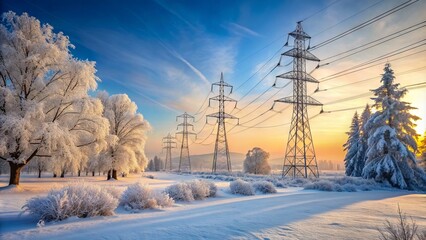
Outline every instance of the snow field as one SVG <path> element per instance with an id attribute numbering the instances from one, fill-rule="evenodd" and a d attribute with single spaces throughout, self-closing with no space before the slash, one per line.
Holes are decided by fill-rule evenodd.
<path id="1" fill-rule="evenodd" d="M 378 190 L 363 192 L 324 192 L 304 189 L 300 187 L 277 188 L 277 194 L 263 194 L 248 196 L 240 196 L 231 194 L 228 181 L 214 180 L 218 188 L 216 197 L 194 202 L 178 202 L 171 208 L 149 209 L 136 213 L 130 213 L 121 205 L 115 211 L 115 216 L 84 218 L 71 217 L 63 221 L 46 223 L 44 227 L 36 227 L 37 219 L 26 213 L 19 215 L 26 200 L 37 195 L 46 195 L 55 181 L 58 188 L 68 185 L 67 181 L 76 181 L 77 177 L 69 177 L 64 179 L 38 178 L 24 176 L 22 180 L 24 191 L 18 192 L 14 191 L 0 192 L 0 239 L 260 239 L 377 239 L 379 234 L 375 228 L 382 227 L 385 219 L 394 220 L 398 203 L 407 216 L 412 216 L 421 229 L 426 229 L 426 207 L 426 195 L 400 190 Z M 124 192 L 127 187 L 137 182 L 148 184 L 154 191 L 161 191 L 173 184 L 192 180 L 197 177 L 193 175 L 181 175 L 158 172 L 149 174 L 154 176 L 154 180 L 134 174 L 116 181 L 105 181 L 103 177 L 81 177 L 88 183 L 106 188 L 111 187 Z M 7 178 L 0 176 L 0 186 L 6 185 Z"/>

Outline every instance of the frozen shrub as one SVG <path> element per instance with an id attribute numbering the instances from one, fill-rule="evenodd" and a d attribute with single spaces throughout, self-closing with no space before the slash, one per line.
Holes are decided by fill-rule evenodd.
<path id="1" fill-rule="evenodd" d="M 253 183 L 253 188 L 257 191 L 263 193 L 276 193 L 277 191 L 275 187 L 271 182 L 265 181 L 257 181 Z"/>
<path id="2" fill-rule="evenodd" d="M 150 209 L 166 207 L 172 206 L 174 202 L 167 194 L 163 193 L 154 192 L 152 189 L 147 186 L 140 183 L 136 183 L 129 186 L 123 193 L 121 198 L 120 205 L 124 206 L 127 209 L 141 210 L 142 209 Z"/>
<path id="3" fill-rule="evenodd" d="M 288 183 L 289 186 L 294 187 L 302 187 L 307 184 L 310 183 L 310 180 L 303 178 L 293 178 L 295 179 L 291 179 Z"/>
<path id="4" fill-rule="evenodd" d="M 319 180 L 319 181 L 306 184 L 304 187 L 304 189 L 308 189 L 324 191 L 334 191 L 334 189 L 333 185 L 330 181 L 326 180 Z"/>
<path id="5" fill-rule="evenodd" d="M 347 183 L 349 184 L 345 184 L 342 186 L 342 190 L 345 192 L 356 192 L 357 190 L 356 186 L 353 184 Z"/>
<path id="6" fill-rule="evenodd" d="M 207 181 L 204 181 L 208 184 L 209 190 L 209 196 L 207 197 L 215 197 L 217 193 L 217 187 L 215 183 Z"/>
<path id="7" fill-rule="evenodd" d="M 380 240 L 422 240 L 426 239 L 426 231 L 424 230 L 419 232 L 418 226 L 414 220 L 410 218 L 411 221 L 407 220 L 406 214 L 403 214 L 398 204 L 398 215 L 397 219 L 394 224 L 387 220 L 385 224 L 384 229 L 377 229 L 380 234 Z"/>
<path id="8" fill-rule="evenodd" d="M 108 216 L 114 214 L 114 210 L 118 204 L 118 200 L 105 190 L 98 186 L 94 185 L 90 185 L 83 183 L 70 185 L 58 190 L 51 190 L 46 197 L 35 197 L 27 201 L 23 208 L 27 212 L 38 217 L 43 221 L 59 221 L 74 216 L 81 218 L 96 216 Z"/>
<path id="9" fill-rule="evenodd" d="M 204 199 L 210 195 L 210 191 L 209 186 L 206 181 L 196 180 L 194 180 L 187 183 L 189 186 L 192 192 L 192 195 L 195 200 L 200 200 Z"/>
<path id="10" fill-rule="evenodd" d="M 236 180 L 231 182 L 230 185 L 230 189 L 232 194 L 251 195 L 255 195 L 255 192 L 252 186 L 249 182 L 244 181 L 240 179 L 238 179 Z"/>
<path id="11" fill-rule="evenodd" d="M 116 199 L 120 200 L 121 196 L 123 192 L 122 190 L 116 187 L 109 186 L 111 187 L 104 187 L 104 188 L 110 195 Z"/>
<path id="12" fill-rule="evenodd" d="M 166 188 L 165 191 L 168 195 L 176 201 L 193 201 L 194 199 L 191 188 L 185 183 L 178 183 L 171 185 Z"/>
<path id="13" fill-rule="evenodd" d="M 174 199 L 178 201 L 186 201 L 201 200 L 210 197 L 216 196 L 217 186 L 212 182 L 201 180 L 194 180 L 192 181 L 184 182 L 172 185 L 168 187 L 165 191 Z"/>

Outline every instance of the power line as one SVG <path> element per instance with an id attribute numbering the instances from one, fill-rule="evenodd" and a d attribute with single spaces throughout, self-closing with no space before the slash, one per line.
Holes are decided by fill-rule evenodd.
<path id="1" fill-rule="evenodd" d="M 330 62 L 326 63 L 327 65 L 336 62 L 340 60 L 364 51 L 392 40 L 405 35 L 421 28 L 425 27 L 426 25 L 425 26 L 426 21 L 422 22 L 414 25 L 404 29 L 398 31 L 378 39 L 362 45 L 343 52 L 334 55 L 323 59 L 323 61 L 334 58 L 361 48 L 367 46 L 366 48 L 360 50 L 336 59 Z M 409 31 L 405 32 L 403 32 L 411 28 L 414 28 Z M 371 43 L 377 43 L 375 44 L 370 46 L 367 45 L 373 44 Z M 384 39 L 386 40 L 382 41 L 380 41 Z M 418 25 L 423 25 L 424 26 L 420 26 Z M 385 39 L 388 38 L 390 39 Z"/>
<path id="2" fill-rule="evenodd" d="M 248 113 L 241 117 L 239 118 L 242 119 L 256 111 L 270 100 L 276 95 L 284 89 L 289 85 L 290 85 L 291 82 L 289 82 L 282 87 L 276 92 L 266 100 L 260 105 L 259 106 Z M 253 99 L 252 103 L 254 101 Z M 248 106 L 247 104 L 246 108 Z"/>
<path id="3" fill-rule="evenodd" d="M 320 34 L 327 31 L 344 22 L 364 12 L 369 9 L 370 9 L 375 6 L 383 2 L 385 0 L 381 0 L 371 5 L 366 8 L 363 9 L 348 17 L 329 27 L 313 35 L 312 37 L 318 36 Z"/>
<path id="4" fill-rule="evenodd" d="M 419 0 L 409 0 L 405 2 L 396 6 L 391 9 L 384 12 L 372 18 L 345 31 L 335 36 L 316 45 L 309 49 L 314 50 L 329 44 L 348 35 L 365 27 L 382 19 L 392 14 L 409 6 L 413 4 Z"/>
<path id="5" fill-rule="evenodd" d="M 406 52 L 423 46 L 426 45 L 426 43 L 421 44 L 417 46 L 414 45 L 424 42 L 426 39 L 424 39 L 408 45 L 401 48 L 385 54 L 357 65 L 341 71 L 322 78 L 321 77 L 320 82 L 324 82 L 346 75 L 366 69 L 372 67 L 376 66 L 377 65 L 373 65 L 365 68 L 360 68 L 369 65 L 375 62 L 383 60 Z M 425 51 L 423 50 L 424 51 L 419 51 L 406 56 L 401 57 L 396 59 L 394 59 L 391 61 L 397 60 L 414 55 Z M 350 71 L 353 70 L 356 69 L 355 71 Z"/>
<path id="6" fill-rule="evenodd" d="M 284 46 L 281 47 L 281 48 L 272 55 L 272 57 L 267 60 L 259 69 L 246 80 L 235 89 L 235 91 L 236 91 L 242 87 L 244 85 L 252 78 L 258 73 L 275 57 L 277 53 L 279 53 Z"/>
<path id="7" fill-rule="evenodd" d="M 378 76 L 380 75 L 373 77 L 350 83 L 333 87 L 322 89 L 318 89 L 314 92 L 318 92 L 331 90 L 339 88 L 343 88 L 344 87 L 353 85 L 357 84 L 371 80 L 375 79 L 381 76 Z M 402 72 L 397 75 L 395 75 L 396 77 L 412 73 L 421 71 L 426 70 L 426 66 L 424 66 L 419 68 L 413 69 L 412 69 Z"/>
<path id="8" fill-rule="evenodd" d="M 364 93 L 348 97 L 332 101 L 329 102 L 324 104 L 325 105 L 331 105 L 344 102 L 361 98 L 372 95 L 374 93 L 370 92 L 365 92 L 367 93 Z M 405 89 L 410 90 L 422 88 L 426 87 L 426 82 L 421 82 L 419 83 L 412 84 L 404 86 L 400 87 Z"/>
<path id="9" fill-rule="evenodd" d="M 197 113 L 192 114 L 194 115 L 196 115 L 200 114 L 202 108 L 207 101 L 209 97 L 212 92 L 210 90 L 208 94 L 206 97 L 203 101 L 202 104 L 196 112 Z M 208 108 L 207 106 L 206 109 Z"/>
<path id="10" fill-rule="evenodd" d="M 325 7 L 308 16 L 309 17 L 306 17 L 299 22 L 304 22 L 316 15 L 324 11 L 333 5 L 341 1 L 342 0 L 336 0 L 332 2 Z"/>

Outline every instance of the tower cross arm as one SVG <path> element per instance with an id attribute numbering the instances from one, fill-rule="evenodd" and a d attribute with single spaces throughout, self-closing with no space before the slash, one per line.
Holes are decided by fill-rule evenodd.
<path id="1" fill-rule="evenodd" d="M 223 113 L 223 118 L 235 119 L 239 119 L 238 118 L 232 115 L 227 113 Z M 217 113 L 213 113 L 205 116 L 208 117 L 218 118 L 220 117 L 220 113 L 219 112 L 215 112 Z"/>
<path id="2" fill-rule="evenodd" d="M 238 102 L 232 98 L 231 98 L 227 96 L 223 96 L 223 101 L 226 102 L 226 101 L 233 102 Z M 215 101 L 221 101 L 220 96 L 217 96 L 213 97 L 209 99 L 209 104 L 211 100 Z"/>
<path id="3" fill-rule="evenodd" d="M 309 96 L 306 96 L 306 100 L 305 101 L 301 100 L 303 101 L 298 100 L 295 96 L 288 96 L 290 97 L 285 97 L 280 99 L 274 100 L 274 102 L 278 102 L 287 103 L 293 104 L 302 103 L 306 105 L 320 106 L 324 105 L 315 99 Z"/>
<path id="4" fill-rule="evenodd" d="M 180 132 L 176 132 L 176 134 L 185 134 L 196 135 L 196 133 L 191 132 L 187 132 L 181 131 Z"/>
<path id="5" fill-rule="evenodd" d="M 307 60 L 315 61 L 319 61 L 321 60 L 314 55 L 308 51 L 306 50 L 299 50 L 295 48 L 292 49 L 288 50 L 288 51 L 281 54 L 281 55 L 293 57 L 303 58 Z"/>
<path id="6" fill-rule="evenodd" d="M 196 119 L 191 115 L 189 115 L 189 114 L 185 112 L 186 113 L 176 116 L 176 120 L 177 122 L 178 118 L 187 118 Z"/>

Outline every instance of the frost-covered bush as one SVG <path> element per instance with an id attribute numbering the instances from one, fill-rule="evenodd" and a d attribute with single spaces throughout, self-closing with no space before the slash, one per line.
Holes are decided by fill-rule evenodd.
<path id="1" fill-rule="evenodd" d="M 230 185 L 230 189 L 232 194 L 251 195 L 255 195 L 255 192 L 252 186 L 249 182 L 244 181 L 240 179 L 238 179 L 236 180 L 231 182 Z"/>
<path id="2" fill-rule="evenodd" d="M 158 208 L 169 207 L 173 205 L 174 201 L 168 194 L 154 191 L 147 186 L 140 183 L 136 183 L 129 186 L 123 193 L 120 201 L 120 205 L 124 206 L 126 210 L 134 209 L 132 210 L 151 209 Z"/>
<path id="3" fill-rule="evenodd" d="M 120 200 L 121 196 L 123 192 L 123 190 L 119 188 L 112 186 L 108 186 L 110 187 L 104 187 L 104 191 L 105 189 L 110 195 L 116 199 Z"/>
<path id="4" fill-rule="evenodd" d="M 271 182 L 265 181 L 257 181 L 252 184 L 252 185 L 255 190 L 262 193 L 276 193 L 277 191 L 275 187 Z"/>
<path id="5" fill-rule="evenodd" d="M 194 199 L 191 188 L 190 187 L 188 184 L 181 182 L 183 183 L 178 183 L 168 186 L 165 190 L 166 193 L 172 198 L 176 201 L 193 201 Z"/>
<path id="6" fill-rule="evenodd" d="M 215 183 L 209 181 L 201 180 L 195 180 L 187 182 L 191 188 L 194 199 L 199 200 L 197 199 L 202 199 L 210 197 L 215 197 L 217 192 L 217 187 Z"/>
<path id="7" fill-rule="evenodd" d="M 113 215 L 118 204 L 118 200 L 105 190 L 98 186 L 84 183 L 80 183 L 78 184 L 70 185 L 58 190 L 51 190 L 47 196 L 31 198 L 23 207 L 24 211 L 36 216 L 43 221 L 59 221 L 74 216 L 81 218 L 96 216 L 106 216 Z"/>
<path id="8" fill-rule="evenodd" d="M 191 181 L 174 184 L 166 188 L 165 192 L 169 194 L 174 200 L 179 201 L 186 201 L 201 200 L 210 197 L 216 196 L 217 186 L 212 182 L 201 180 L 195 180 Z"/>
<path id="9" fill-rule="evenodd" d="M 306 184 L 304 187 L 304 189 L 308 189 L 324 191 L 334 191 L 335 189 L 335 188 L 331 182 L 327 180 L 319 180 L 319 181 Z"/>
<path id="10" fill-rule="evenodd" d="M 217 187 L 215 183 L 208 181 L 204 181 L 208 184 L 209 188 L 209 196 L 207 197 L 215 197 L 217 193 Z"/>

